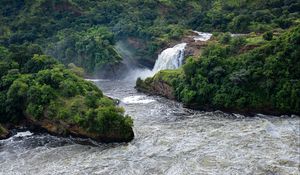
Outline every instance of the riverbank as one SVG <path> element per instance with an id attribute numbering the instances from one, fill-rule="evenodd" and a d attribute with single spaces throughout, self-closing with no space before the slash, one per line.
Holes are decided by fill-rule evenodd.
<path id="1" fill-rule="evenodd" d="M 180 70 L 169 70 L 167 71 L 161 71 L 158 73 L 152 78 L 148 78 L 144 80 L 139 79 L 137 80 L 135 88 L 140 92 L 145 93 L 149 95 L 154 95 L 161 96 L 167 98 L 171 100 L 179 101 L 179 100 L 176 96 L 175 90 L 172 81 L 180 76 Z M 258 114 L 263 114 L 268 115 L 279 116 L 284 115 L 291 116 L 295 115 L 294 113 L 280 112 L 275 109 L 261 108 L 262 109 L 246 108 L 241 109 L 235 108 L 227 108 L 215 107 L 207 105 L 200 105 L 196 103 L 186 103 L 182 102 L 182 105 L 187 108 L 200 111 L 214 112 L 215 111 L 220 110 L 226 113 L 235 113 L 247 116 L 255 116 Z"/>
<path id="2" fill-rule="evenodd" d="M 299 61 L 296 55 L 299 48 L 298 40 L 299 26 L 285 31 L 270 39 L 265 39 L 259 42 L 253 42 L 254 37 L 256 41 L 260 36 L 253 36 L 231 37 L 230 34 L 221 34 L 215 40 L 211 41 L 200 56 L 196 57 L 186 58 L 181 69 L 175 70 L 162 70 L 151 78 L 137 80 L 137 89 L 150 94 L 161 95 L 171 99 L 175 99 L 181 102 L 186 106 L 193 109 L 208 110 L 222 110 L 228 112 L 240 113 L 250 115 L 254 115 L 258 113 L 268 114 L 272 115 L 293 114 L 299 115 L 300 98 L 299 69 Z M 170 59 L 178 59 L 170 54 Z"/>
<path id="3" fill-rule="evenodd" d="M 17 174 L 21 172 L 39 174 L 98 174 L 102 175 L 109 174 L 114 174 L 118 175 L 127 174 L 174 174 L 266 174 L 270 173 L 298 175 L 299 156 L 299 117 L 277 117 L 258 115 L 254 118 L 240 115 L 233 115 L 221 112 L 207 112 L 195 111 L 184 108 L 180 103 L 157 96 L 148 96 L 135 90 L 134 83 L 120 80 L 109 81 L 103 80 L 94 82 L 103 90 L 106 95 L 120 100 L 120 104 L 134 120 L 135 139 L 127 144 L 112 143 L 108 144 L 98 143 L 96 147 L 82 144 L 78 144 L 69 138 L 56 137 L 46 134 L 37 134 L 18 137 L 12 137 L 7 140 L 0 140 L 0 174 Z"/>

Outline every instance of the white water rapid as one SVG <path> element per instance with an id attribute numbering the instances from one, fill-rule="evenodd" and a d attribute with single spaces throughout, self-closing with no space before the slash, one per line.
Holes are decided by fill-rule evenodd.
<path id="1" fill-rule="evenodd" d="M 130 143 L 116 144 L 109 144 L 99 143 L 95 146 L 78 144 L 74 139 L 57 137 L 46 134 L 41 134 L 26 132 L 18 133 L 14 136 L 5 140 L 0 140 L 0 175 L 126 175 L 256 175 L 299 175 L 300 159 L 300 118 L 296 116 L 270 116 L 258 115 L 251 117 L 241 115 L 224 113 L 219 111 L 213 112 L 203 112 L 186 109 L 179 103 L 157 96 L 149 96 L 138 92 L 134 89 L 135 83 L 121 80 L 98 80 L 93 82 L 100 87 L 106 95 L 120 100 L 120 106 L 124 107 L 127 114 L 133 117 L 135 137 Z"/>
<path id="2" fill-rule="evenodd" d="M 210 40 L 213 34 L 209 33 L 194 31 L 193 32 L 199 35 L 193 37 L 193 38 L 196 42 L 199 41 L 206 41 Z"/>

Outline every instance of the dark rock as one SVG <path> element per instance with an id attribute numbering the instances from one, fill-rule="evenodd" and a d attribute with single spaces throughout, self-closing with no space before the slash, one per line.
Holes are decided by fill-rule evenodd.
<path id="1" fill-rule="evenodd" d="M 10 136 L 10 132 L 4 127 L 0 124 L 0 139 L 5 139 L 9 137 Z"/>
<path id="2" fill-rule="evenodd" d="M 138 79 L 136 83 L 136 89 L 141 92 L 147 93 L 153 95 L 159 95 L 165 97 L 169 99 L 175 100 L 176 99 L 174 95 L 174 91 L 171 85 L 170 85 L 166 82 L 161 79 L 148 79 L 148 82 L 147 79 L 144 81 L 140 79 Z"/>
<path id="3" fill-rule="evenodd" d="M 32 130 L 39 132 L 46 132 L 51 134 L 54 135 L 66 137 L 70 136 L 82 138 L 89 138 L 95 141 L 103 142 L 107 143 L 112 142 L 127 142 L 131 141 L 134 137 L 134 133 L 132 129 L 133 128 L 126 128 L 127 131 L 121 131 L 121 128 L 118 132 L 114 130 L 114 131 L 102 133 L 90 132 L 74 124 L 69 124 L 65 122 L 57 120 L 55 120 L 44 118 L 40 120 L 35 120 L 32 118 L 28 116 L 27 119 L 28 124 Z M 123 134 L 126 133 L 128 134 Z"/>

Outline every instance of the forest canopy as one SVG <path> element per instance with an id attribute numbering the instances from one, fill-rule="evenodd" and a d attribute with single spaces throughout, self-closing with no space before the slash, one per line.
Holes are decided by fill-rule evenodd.
<path id="1" fill-rule="evenodd" d="M 142 39 L 146 44 L 143 53 L 144 57 L 155 58 L 156 51 L 163 47 L 171 40 L 178 39 L 185 34 L 187 30 L 196 30 L 206 32 L 224 32 L 241 33 L 256 32 L 263 33 L 275 28 L 284 29 L 288 28 L 298 22 L 299 24 L 299 14 L 300 2 L 296 0 L 200 0 L 132 0 L 128 1 L 110 0 L 93 1 L 89 0 L 36 0 L 32 1 L 18 0 L 2 0 L 0 3 L 0 21 L 2 25 L 0 27 L 0 44 L 7 46 L 14 44 L 35 43 L 40 45 L 44 53 L 49 54 L 66 64 L 72 63 L 85 68 L 87 72 L 92 72 L 96 69 L 100 69 L 107 64 L 112 65 L 119 64 L 120 58 L 114 49 L 114 42 L 122 38 L 131 37 Z"/>
<path id="2" fill-rule="evenodd" d="M 36 45 L 23 45 L 19 46 L 12 46 L 10 49 L 0 46 L 0 123 L 13 125 L 25 121 L 32 121 L 43 128 L 45 127 L 50 131 L 60 135 L 66 135 L 73 130 L 71 126 L 84 130 L 79 133 L 92 133 L 92 136 L 103 141 L 130 141 L 133 137 L 132 127 L 133 123 L 129 116 L 124 116 L 124 112 L 123 108 L 117 107 L 113 100 L 103 95 L 102 91 L 94 84 L 85 80 L 75 74 L 72 69 L 68 69 L 50 56 L 44 55 L 40 55 L 40 48 Z M 43 122 L 50 120 L 50 123 L 60 123 L 55 126 L 55 131 L 43 126 Z M 12 52 L 18 47 L 17 52 Z M 114 134 L 114 138 L 109 137 Z M 90 134 L 82 134 L 85 136 Z"/>

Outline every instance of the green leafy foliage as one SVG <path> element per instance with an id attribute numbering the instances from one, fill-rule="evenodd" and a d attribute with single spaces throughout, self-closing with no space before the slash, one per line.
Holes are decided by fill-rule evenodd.
<path id="1" fill-rule="evenodd" d="M 143 46 L 140 53 L 144 57 L 155 58 L 155 54 L 161 47 L 165 47 L 171 40 L 177 40 L 187 33 L 190 29 L 202 31 L 212 32 L 216 31 L 238 33 L 258 32 L 262 33 L 277 28 L 286 29 L 296 24 L 299 17 L 299 10 L 300 2 L 295 0 L 288 0 L 284 1 L 276 0 L 268 0 L 270 1 L 258 0 L 253 1 L 245 0 L 205 0 L 201 1 L 195 0 L 162 0 L 156 1 L 142 0 L 118 1 L 120 0 L 100 1 L 84 0 L 80 1 L 76 0 L 66 0 L 52 1 L 46 0 L 32 1 L 2 0 L 0 3 L 0 21 L 2 25 L 0 27 L 0 44 L 16 48 L 13 53 L 22 53 L 29 54 L 37 48 L 36 45 L 27 52 L 22 51 L 24 45 L 30 43 L 34 43 L 41 47 L 48 54 L 58 59 L 65 64 L 73 63 L 78 66 L 82 67 L 89 73 L 108 66 L 109 67 L 120 63 L 120 57 L 114 49 L 115 40 L 127 38 L 140 38 Z M 32 57 L 23 56 L 25 57 L 16 56 L 25 60 L 15 60 L 17 63 L 22 64 Z"/>
<path id="2" fill-rule="evenodd" d="M 56 60 L 49 56 L 43 55 L 38 55 L 39 51 L 31 52 L 32 58 L 26 58 L 27 63 L 16 62 L 25 59 L 20 57 L 24 54 L 14 54 L 4 47 L 0 47 L 1 59 L 0 70 L 1 74 L 0 85 L 0 123 L 20 122 L 25 118 L 29 118 L 32 120 L 41 120 L 45 119 L 55 121 L 65 122 L 71 125 L 75 125 L 89 132 L 96 133 L 101 135 L 112 134 L 121 135 L 120 137 L 128 138 L 132 137 L 132 119 L 128 116 L 124 116 L 124 109 L 116 107 L 114 101 L 104 96 L 102 92 L 96 85 L 81 78 L 74 74 L 72 70 L 67 69 Z M 29 50 L 26 47 L 24 51 Z M 22 70 L 21 74 L 18 70 Z M 30 48 L 33 46 L 27 46 Z"/>
<path id="3" fill-rule="evenodd" d="M 232 109 L 243 111 L 258 111 L 271 113 L 276 111 L 279 113 L 295 113 L 299 114 L 300 95 L 299 82 L 299 43 L 299 34 L 300 28 L 299 26 L 283 34 L 279 37 L 255 49 L 242 54 L 237 54 L 229 50 L 228 47 L 232 47 L 232 43 L 225 47 L 217 44 L 208 47 L 199 60 L 195 62 L 190 62 L 183 66 L 185 77 L 180 85 L 175 84 L 177 94 L 179 99 L 188 104 L 197 104 L 198 108 L 208 106 L 213 108 Z"/>
<path id="4" fill-rule="evenodd" d="M 24 65 L 23 63 L 24 67 L 22 69 L 24 73 L 36 73 L 40 71 L 41 70 L 54 68 L 52 67 L 57 64 L 59 63 L 53 58 L 49 56 L 43 55 L 34 55 L 32 59 L 28 60 Z"/>
<path id="5" fill-rule="evenodd" d="M 275 36 L 271 37 L 270 32 L 275 29 L 279 31 L 298 25 L 299 21 L 299 1 L 293 0 L 257 0 L 253 1 L 245 0 L 159 0 L 155 1 L 147 0 L 136 0 L 124 1 L 114 0 L 106 1 L 76 0 L 38 0 L 34 1 L 2 0 L 0 4 L 0 78 L 0 122 L 21 121 L 26 115 L 37 119 L 48 117 L 54 120 L 58 119 L 74 124 L 78 124 L 82 127 L 91 131 L 106 132 L 122 128 L 126 131 L 132 126 L 131 118 L 125 116 L 122 110 L 114 106 L 113 100 L 106 98 L 96 86 L 76 76 L 83 75 L 83 70 L 77 66 L 83 67 L 89 73 L 119 64 L 122 60 L 114 47 L 117 40 L 128 38 L 135 44 L 140 45 L 142 56 L 154 58 L 157 51 L 171 41 L 180 39 L 189 29 L 211 32 L 231 32 L 240 33 L 257 32 L 268 32 L 264 35 L 245 39 L 241 37 L 232 38 L 229 33 L 220 35 L 219 42 L 210 45 L 197 60 L 189 59 L 181 71 L 163 71 L 153 78 L 163 80 L 174 86 L 177 98 L 189 105 L 217 108 L 236 109 L 256 109 L 260 111 L 276 109 L 280 112 L 290 112 L 299 113 L 299 27 L 294 29 L 279 37 Z M 67 69 L 45 53 L 54 57 L 64 64 L 69 65 Z M 136 43 L 133 38 L 139 38 L 140 42 Z M 137 80 L 139 84 L 143 84 L 141 80 Z M 151 78 L 145 81 L 151 82 Z"/>
<path id="6" fill-rule="evenodd" d="M 74 63 L 70 63 L 69 65 L 68 63 L 68 69 L 69 69 L 78 76 L 83 77 L 85 73 L 84 69 L 75 65 Z"/>
<path id="7" fill-rule="evenodd" d="M 84 68 L 87 72 L 92 72 L 96 69 L 100 69 L 104 66 L 117 64 L 121 61 L 121 57 L 116 51 L 113 46 L 115 43 L 114 35 L 110 32 L 104 27 L 94 27 L 89 29 L 86 31 L 81 32 L 71 31 L 62 31 L 57 34 L 57 38 L 55 43 L 50 43 L 47 47 L 47 53 L 57 58 L 62 62 L 66 64 L 70 63 L 74 63 Z"/>
<path id="8" fill-rule="evenodd" d="M 256 45 L 254 49 L 246 50 L 252 45 L 243 37 L 239 37 L 224 41 L 223 35 L 218 42 L 214 41 L 204 50 L 199 59 L 189 58 L 183 66 L 183 72 L 179 75 L 169 73 L 160 73 L 144 81 L 138 80 L 136 86 L 147 86 L 147 82 L 151 82 L 159 76 L 161 80 L 165 80 L 165 82 L 171 82 L 177 99 L 189 106 L 194 108 L 207 109 L 218 109 L 241 112 L 246 112 L 255 113 L 259 112 L 273 114 L 300 114 L 300 96 L 300 63 L 299 58 L 300 52 L 300 25 L 285 32 L 269 41 Z"/>
<path id="9" fill-rule="evenodd" d="M 272 40 L 273 36 L 273 34 L 270 30 L 269 32 L 264 33 L 263 38 L 264 39 L 268 41 Z"/>

